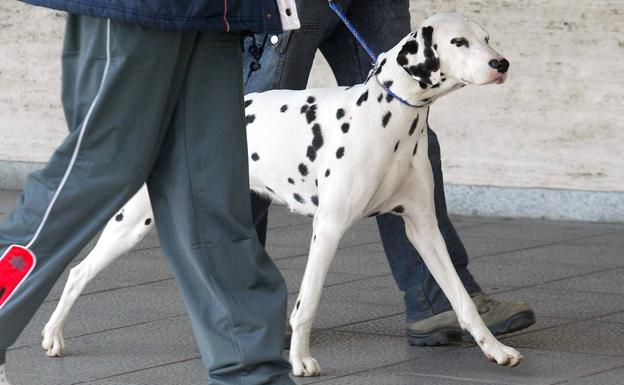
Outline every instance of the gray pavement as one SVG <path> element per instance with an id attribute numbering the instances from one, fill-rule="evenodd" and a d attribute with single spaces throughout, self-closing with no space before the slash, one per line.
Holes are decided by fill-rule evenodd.
<path id="1" fill-rule="evenodd" d="M 474 345 L 464 344 L 433 348 L 409 347 L 403 335 L 403 303 L 387 266 L 374 220 L 361 221 L 343 240 L 328 278 L 312 340 L 312 351 L 324 370 L 321 377 L 297 380 L 298 384 L 357 385 L 561 384 L 623 384 L 624 374 L 624 224 L 544 221 L 512 218 L 454 217 L 454 221 L 472 257 L 470 268 L 487 292 L 500 300 L 526 300 L 534 307 L 538 321 L 532 328 L 501 338 L 505 343 L 519 349 L 527 357 L 518 368 L 498 367 L 488 362 Z M 8 368 L 15 385 L 57 385 L 78 384 L 113 385 L 205 385 L 206 377 L 178 290 L 159 248 L 155 234 L 151 234 L 134 250 L 96 278 L 79 301 L 66 326 L 66 358 L 48 359 L 39 346 L 41 329 L 56 305 L 67 276 L 66 272 L 25 332 L 8 354 Z M 289 214 L 283 207 L 274 207 L 271 212 L 268 250 L 287 279 L 291 301 L 295 296 L 304 270 L 311 225 L 309 218 Z M 0 218 L 6 216 L 18 196 L 16 192 L 0 191 Z"/>

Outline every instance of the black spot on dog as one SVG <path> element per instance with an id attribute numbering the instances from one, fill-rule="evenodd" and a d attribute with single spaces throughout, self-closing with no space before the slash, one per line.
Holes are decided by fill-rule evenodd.
<path id="1" fill-rule="evenodd" d="M 415 156 L 417 152 L 418 147 L 418 143 L 416 143 L 413 151 L 413 156 Z"/>
<path id="2" fill-rule="evenodd" d="M 345 113 L 344 109 L 340 108 L 339 108 L 336 113 L 336 118 L 339 120 L 344 117 Z"/>
<path id="3" fill-rule="evenodd" d="M 393 212 L 398 213 L 403 213 L 404 211 L 404 207 L 401 205 L 399 205 L 392 209 Z"/>
<path id="4" fill-rule="evenodd" d="M 306 119 L 308 124 L 316 120 L 316 113 L 317 107 L 316 105 L 312 105 L 306 112 Z"/>
<path id="5" fill-rule="evenodd" d="M 377 75 L 381 73 L 382 69 L 386 62 L 386 58 L 384 58 L 380 63 L 375 72 L 375 75 Z"/>
<path id="6" fill-rule="evenodd" d="M 378 216 L 380 213 L 381 212 L 374 212 L 368 215 L 369 218 L 372 217 Z"/>
<path id="7" fill-rule="evenodd" d="M 295 193 L 294 192 L 293 196 L 296 201 L 303 204 L 304 202 L 305 204 L 305 201 L 299 194 Z"/>
<path id="8" fill-rule="evenodd" d="M 146 219 L 144 223 L 146 225 L 144 226 L 149 226 L 152 222 L 152 220 L 153 219 L 149 218 L 147 219 Z"/>
<path id="9" fill-rule="evenodd" d="M 341 129 L 343 133 L 348 133 L 348 132 L 350 128 L 350 124 L 348 123 L 344 123 L 341 125 Z"/>
<path id="10" fill-rule="evenodd" d="M 397 142 L 394 147 L 394 152 L 396 152 L 399 146 L 400 142 L 401 141 L 397 141 Z"/>
<path id="11" fill-rule="evenodd" d="M 316 206 L 320 205 L 319 204 L 319 201 L 318 196 L 315 195 L 311 197 L 311 202 Z"/>
<path id="12" fill-rule="evenodd" d="M 415 40 L 408 40 L 403 46 L 401 51 L 403 51 L 408 54 L 417 54 L 418 52 L 418 42 Z"/>
<path id="13" fill-rule="evenodd" d="M 290 178 L 287 179 L 289 183 L 294 185 L 295 183 L 294 179 Z"/>
<path id="14" fill-rule="evenodd" d="M 307 105 L 303 105 L 300 110 L 300 113 L 304 114 L 305 113 L 308 111 L 309 106 L 306 104 Z"/>
<path id="15" fill-rule="evenodd" d="M 434 85 L 433 84 L 432 88 L 437 88 L 441 86 L 441 83 L 438 83 Z"/>
<path id="16" fill-rule="evenodd" d="M 318 187 L 318 179 L 315 179 L 315 186 Z"/>
<path id="17" fill-rule="evenodd" d="M 381 101 L 383 98 L 383 94 L 379 94 L 377 98 L 377 101 L 380 102 L 381 102 Z"/>
<path id="18" fill-rule="evenodd" d="M 419 81 L 419 85 L 422 89 L 426 89 L 427 88 L 427 84 L 422 81 Z"/>
<path id="19" fill-rule="evenodd" d="M 319 150 L 323 145 L 324 142 L 322 133 L 320 125 L 317 123 L 313 125 L 312 130 L 313 135 L 312 146 L 313 146 L 315 150 Z"/>
<path id="20" fill-rule="evenodd" d="M 304 177 L 308 175 L 308 169 L 306 165 L 302 163 L 300 165 L 299 163 L 298 169 L 302 176 L 304 176 Z"/>
<path id="21" fill-rule="evenodd" d="M 251 156 L 251 159 L 254 161 L 258 161 L 259 159 L 259 155 L 257 153 L 253 153 Z"/>
<path id="22" fill-rule="evenodd" d="M 396 60 L 399 65 L 403 67 L 407 65 L 408 65 L 408 60 L 405 54 L 403 54 L 399 53 Z"/>
<path id="23" fill-rule="evenodd" d="M 331 172 L 330 169 L 327 169 L 325 173 L 325 176 L 326 178 L 329 177 Z"/>
<path id="24" fill-rule="evenodd" d="M 432 73 L 439 70 L 440 66 L 439 58 L 437 58 L 434 50 L 432 41 L 433 27 L 429 26 L 422 28 L 422 35 L 424 43 L 424 51 L 425 61 L 409 67 L 406 67 L 407 63 L 402 65 L 405 70 L 411 75 L 418 78 L 423 82 L 427 84 L 432 84 L 430 78 Z"/>
<path id="25" fill-rule="evenodd" d="M 281 106 L 280 111 L 283 113 L 287 111 L 288 107 L 289 106 L 285 104 Z"/>
<path id="26" fill-rule="evenodd" d="M 249 99 L 247 100 L 245 100 L 245 105 L 244 103 L 245 108 L 246 108 L 252 104 L 253 100 Z"/>
<path id="27" fill-rule="evenodd" d="M 467 39 L 463 37 L 459 37 L 461 38 L 453 38 L 450 42 L 450 43 L 455 45 L 458 47 L 460 47 L 464 46 L 468 49 L 470 45 Z"/>
<path id="28" fill-rule="evenodd" d="M 339 159 L 343 157 L 344 155 L 345 150 L 344 147 L 340 147 L 336 152 L 336 157 Z"/>
<path id="29" fill-rule="evenodd" d="M 274 190 L 267 186 L 265 186 L 266 189 L 271 192 L 274 193 Z"/>
<path id="30" fill-rule="evenodd" d="M 409 134 L 409 136 L 412 136 L 418 124 L 419 119 L 419 115 L 417 115 L 417 116 L 414 120 L 410 127 Z"/>
<path id="31" fill-rule="evenodd" d="M 307 103 L 311 104 L 315 102 L 315 98 L 313 96 L 309 96 L 307 99 Z"/>
<path id="32" fill-rule="evenodd" d="M 441 82 L 445 82 L 447 79 L 443 77 L 442 79 L 441 77 Z"/>
<path id="33" fill-rule="evenodd" d="M 431 101 L 431 98 L 427 98 L 423 99 L 423 102 L 428 103 Z"/>
<path id="34" fill-rule="evenodd" d="M 253 123 L 255 120 L 255 115 L 248 115 L 245 117 L 246 121 L 246 125 Z"/>
<path id="35" fill-rule="evenodd" d="M 382 126 L 385 127 L 386 127 L 392 115 L 390 111 L 387 111 L 382 118 Z"/>
<path id="36" fill-rule="evenodd" d="M 389 103 L 394 99 L 392 95 L 391 95 L 389 91 L 386 95 L 386 102 Z M 390 80 L 385 82 L 384 81 L 384 86 L 389 90 L 393 83 L 394 82 Z"/>
<path id="37" fill-rule="evenodd" d="M 313 241 L 315 242 L 317 237 L 315 234 L 313 237 Z"/>
<path id="38" fill-rule="evenodd" d="M 307 148 L 306 156 L 310 159 L 313 163 L 316 158 L 316 152 L 315 148 L 311 145 Z"/>
<path id="39" fill-rule="evenodd" d="M 367 101 L 368 97 L 368 90 L 367 90 L 362 94 L 361 94 L 356 103 L 358 105 L 356 106 L 361 106 L 363 102 Z"/>
<path id="40" fill-rule="evenodd" d="M 296 310 L 298 310 L 300 306 L 300 301 L 297 301 L 296 306 Z"/>
<path id="41" fill-rule="evenodd" d="M 115 218 L 116 221 L 119 222 L 123 221 L 124 220 L 124 216 L 123 213 L 119 213 Z"/>

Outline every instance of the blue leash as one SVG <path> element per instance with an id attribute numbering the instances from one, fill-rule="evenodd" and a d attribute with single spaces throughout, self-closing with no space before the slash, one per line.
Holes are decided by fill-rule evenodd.
<path id="1" fill-rule="evenodd" d="M 328 6 L 332 9 L 345 25 L 349 30 L 362 47 L 367 53 L 373 61 L 373 66 L 375 67 L 378 65 L 377 60 L 377 56 L 360 35 L 352 24 L 347 18 L 344 13 L 336 3 L 331 0 L 328 0 Z M 423 107 L 421 106 L 412 104 L 397 95 L 389 89 L 389 87 L 382 83 L 376 78 L 381 87 L 385 89 L 388 94 L 401 103 L 411 107 Z"/>

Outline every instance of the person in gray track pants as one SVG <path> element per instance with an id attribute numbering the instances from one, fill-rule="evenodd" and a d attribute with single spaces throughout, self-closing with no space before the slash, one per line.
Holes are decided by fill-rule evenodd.
<path id="1" fill-rule="evenodd" d="M 16 340 L 70 261 L 95 235 L 112 215 L 147 181 L 162 249 L 172 268 L 188 309 L 202 358 L 209 371 L 210 385 L 293 385 L 288 375 L 291 367 L 282 356 L 287 294 L 283 278 L 261 246 L 252 225 L 249 195 L 247 153 L 243 101 L 240 34 L 211 31 L 189 32 L 152 29 L 101 18 L 73 14 L 68 17 L 63 54 L 63 105 L 70 133 L 43 169 L 30 175 L 18 205 L 0 225 L 0 256 L 9 245 L 33 244 L 29 248 L 38 258 L 37 267 L 0 312 L 0 384 L 9 384 L 3 373 L 7 350 Z M 45 216 L 56 191 L 60 191 L 49 214 Z"/>

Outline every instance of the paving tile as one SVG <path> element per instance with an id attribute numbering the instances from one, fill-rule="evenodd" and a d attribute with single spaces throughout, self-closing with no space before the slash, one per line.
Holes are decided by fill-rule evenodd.
<path id="1" fill-rule="evenodd" d="M 207 373 L 202 361 L 199 357 L 194 359 L 186 360 L 137 371 L 132 373 L 124 374 L 110 378 L 93 381 L 89 384 L 96 385 L 106 385 L 119 383 L 121 384 L 144 385 L 178 385 L 182 384 L 187 385 L 205 385 L 207 382 Z"/>
<path id="2" fill-rule="evenodd" d="M 522 353 L 525 357 L 521 364 L 514 368 L 502 367 L 487 361 L 478 347 L 471 347 L 457 350 L 451 350 L 442 354 L 432 355 L 388 367 L 386 371 L 424 376 L 437 376 L 454 380 L 463 380 L 486 384 L 491 383 L 520 384 L 534 385 L 551 384 L 622 365 L 622 358 L 591 354 L 536 350 L 532 349 L 522 349 Z"/>
<path id="3" fill-rule="evenodd" d="M 161 321 L 119 329 L 110 330 L 92 335 L 77 337 L 71 340 L 71 348 L 68 355 L 61 359 L 52 359 L 45 356 L 38 346 L 10 350 L 7 357 L 16 373 L 27 373 L 40 376 L 66 379 L 68 384 L 79 381 L 94 380 L 114 375 L 199 357 L 189 322 L 182 318 Z"/>
<path id="4" fill-rule="evenodd" d="M 325 329 L 336 328 L 373 319 L 399 314 L 404 311 L 402 305 L 386 304 L 387 305 L 348 301 L 344 301 L 328 300 L 322 299 L 320 304 L 318 313 L 313 325 L 313 329 Z M 288 314 L 291 314 L 297 296 L 292 294 L 289 298 L 289 309 Z"/>
<path id="5" fill-rule="evenodd" d="M 508 383 L 496 382 L 472 381 L 464 379 L 456 379 L 446 376 L 438 376 L 440 377 L 415 375 L 411 373 L 402 372 L 398 373 L 392 370 L 384 369 L 378 369 L 376 370 L 370 370 L 360 374 L 349 375 L 311 383 L 326 385 L 378 385 L 382 384 L 401 385 L 495 385 L 508 385 Z"/>
<path id="6" fill-rule="evenodd" d="M 2 218 L 9 213 L 15 206 L 21 195 L 21 192 L 17 191 L 7 190 L 0 190 L 0 218 Z"/>
<path id="7" fill-rule="evenodd" d="M 543 261 L 535 263 L 525 263 L 522 259 L 504 258 L 502 256 L 484 258 L 473 261 L 469 264 L 469 269 L 475 277 L 478 283 L 493 286 L 529 286 L 541 284 L 555 280 L 577 276 L 591 272 L 599 271 L 605 269 L 602 267 L 594 266 L 562 265 L 558 263 Z"/>
<path id="8" fill-rule="evenodd" d="M 614 270 L 603 271 L 578 277 L 574 277 L 542 285 L 539 287 L 544 289 L 553 288 L 563 290 L 597 292 L 617 294 L 624 294 L 624 268 L 612 269 Z"/>
<path id="9" fill-rule="evenodd" d="M 543 240 L 551 242 L 571 240 L 583 237 L 598 235 L 620 230 L 620 225 L 599 223 L 551 221 L 532 219 L 509 219 L 504 221 L 500 221 L 490 224 L 462 229 L 459 232 L 461 236 L 477 236 L 487 238 L 517 239 L 534 240 Z"/>
<path id="10" fill-rule="evenodd" d="M 88 294 L 132 286 L 141 285 L 152 282 L 173 279 L 173 275 L 169 266 L 160 249 L 154 249 L 152 250 L 145 250 L 133 251 L 119 258 L 98 275 L 88 284 L 83 293 Z M 58 281 L 48 296 L 46 301 L 59 300 L 66 283 L 70 269 L 78 265 L 81 261 L 73 261 Z"/>
<path id="11" fill-rule="evenodd" d="M 377 243 L 357 246 L 346 247 L 339 249 L 330 267 L 330 271 L 339 273 L 352 274 L 367 276 L 390 275 L 391 271 L 381 244 Z M 278 260 L 277 264 L 280 268 L 295 269 L 305 269 L 308 257 L 307 255 L 301 257 L 282 259 Z"/>
<path id="12" fill-rule="evenodd" d="M 524 250 L 509 252 L 500 255 L 496 255 L 482 258 L 481 261 L 502 261 L 515 262 L 519 264 L 527 264 L 538 265 L 541 263 L 555 263 L 561 266 L 571 265 L 592 268 L 602 267 L 607 268 L 624 267 L 624 252 L 621 247 L 603 246 L 593 246 L 570 244 L 559 244 L 555 245 L 542 246 Z"/>
<path id="13" fill-rule="evenodd" d="M 99 332 L 111 329 L 116 329 L 139 324 L 155 320 L 177 317 L 187 314 L 184 305 L 178 290 L 173 280 L 161 283 L 155 283 L 142 286 L 121 289 L 85 296 L 80 298 L 69 318 L 65 328 L 66 344 L 66 349 L 72 352 L 74 343 L 71 337 Z M 48 320 L 58 302 L 48 302 L 43 305 L 17 341 L 16 346 L 37 345 L 41 344 L 41 331 Z"/>
<path id="14" fill-rule="evenodd" d="M 478 236 L 462 236 L 461 239 L 466 249 L 471 260 L 485 256 L 494 255 L 539 246 L 547 243 L 547 241 L 541 240 L 511 239 L 489 238 Z"/>
<path id="15" fill-rule="evenodd" d="M 586 245 L 606 246 L 619 247 L 624 247 L 624 230 L 610 234 L 602 235 L 580 240 L 577 240 L 570 242 L 571 244 Z"/>
<path id="16" fill-rule="evenodd" d="M 583 320 L 595 318 L 624 310 L 624 297 L 620 295 L 569 291 L 565 290 L 547 289 L 533 287 L 533 288 L 518 289 L 512 292 L 505 292 L 494 294 L 493 297 L 499 300 L 504 301 L 524 300 L 529 303 L 538 318 L 543 316 L 571 320 Z"/>
<path id="17" fill-rule="evenodd" d="M 622 380 L 624 377 L 624 368 L 616 368 L 618 369 L 609 370 L 599 373 L 586 376 L 576 379 L 571 380 L 565 383 L 567 385 L 593 385 L 597 384 L 604 385 L 621 385 L 623 381 Z"/>
<path id="18" fill-rule="evenodd" d="M 623 357 L 622 363 L 624 364 L 624 324 L 612 323 L 605 323 L 588 321 L 586 322 L 580 322 L 559 326 L 544 330 L 524 333 L 520 335 L 502 339 L 504 343 L 517 348 L 525 347 L 542 350 L 551 350 L 565 352 L 579 352 L 618 356 Z"/>
<path id="19" fill-rule="evenodd" d="M 322 378 L 302 379 L 296 382 L 300 384 L 313 383 L 319 380 L 326 380 L 333 377 L 359 372 L 373 368 L 378 368 L 420 357 L 427 357 L 450 349 L 443 347 L 432 348 L 428 347 L 422 348 L 414 348 L 409 346 L 403 338 L 342 332 L 327 331 L 320 333 L 313 334 L 311 355 L 320 363 Z"/>

